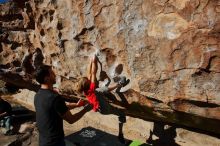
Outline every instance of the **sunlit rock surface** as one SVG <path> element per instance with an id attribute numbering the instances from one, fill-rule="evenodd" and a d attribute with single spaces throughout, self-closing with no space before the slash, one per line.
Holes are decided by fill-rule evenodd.
<path id="1" fill-rule="evenodd" d="M 220 131 L 218 124 L 220 117 L 219 109 L 220 101 L 220 41 L 220 4 L 219 0 L 153 0 L 149 1 L 135 0 L 92 0 L 88 1 L 84 0 L 14 0 L 11 2 L 0 5 L 0 24 L 1 28 L 0 37 L 0 78 L 5 81 L 30 90 L 36 91 L 39 86 L 34 85 L 33 75 L 35 66 L 23 65 L 27 56 L 33 53 L 33 64 L 39 65 L 41 60 L 45 63 L 53 66 L 57 76 L 57 82 L 56 87 L 60 89 L 63 94 L 74 95 L 74 84 L 79 77 L 86 75 L 88 65 L 90 58 L 97 50 L 100 51 L 100 59 L 103 69 L 112 78 L 116 75 L 124 75 L 131 80 L 128 86 L 123 88 L 125 100 L 121 100 L 121 105 L 133 116 L 145 119 L 151 118 L 197 128 L 217 133 Z M 39 48 L 43 55 L 40 60 L 40 55 L 36 55 L 36 48 Z M 193 117 L 198 120 L 189 120 L 189 117 Z M 148 112 L 154 115 L 149 116 Z M 212 124 L 205 124 L 210 121 Z"/>

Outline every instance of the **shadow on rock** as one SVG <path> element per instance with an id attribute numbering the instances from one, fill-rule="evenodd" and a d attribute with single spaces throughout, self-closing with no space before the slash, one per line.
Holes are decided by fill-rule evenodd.
<path id="1" fill-rule="evenodd" d="M 176 127 L 171 127 L 173 126 L 166 125 L 162 123 L 154 123 L 153 131 L 150 131 L 150 135 L 146 142 L 155 146 L 180 146 L 175 142 L 176 132 Z M 156 139 L 153 137 L 157 137 Z"/>

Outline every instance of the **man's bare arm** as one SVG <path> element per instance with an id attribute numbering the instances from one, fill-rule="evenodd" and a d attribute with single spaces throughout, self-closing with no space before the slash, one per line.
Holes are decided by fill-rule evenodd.
<path id="1" fill-rule="evenodd" d="M 7 112 L 4 112 L 0 114 L 0 117 L 3 117 L 7 115 Z"/>
<path id="2" fill-rule="evenodd" d="M 74 114 L 72 114 L 69 110 L 63 115 L 63 119 L 69 123 L 69 124 L 73 124 L 74 123 L 83 117 L 87 112 L 91 110 L 91 107 L 87 107 L 83 109 L 79 112 Z"/>
<path id="3" fill-rule="evenodd" d="M 74 109 L 74 108 L 83 106 L 88 103 L 88 102 L 82 99 L 78 99 L 80 100 L 76 103 L 66 102 L 66 106 L 67 106 L 69 110 Z"/>
<path id="4" fill-rule="evenodd" d="M 77 103 L 66 102 L 66 106 L 67 106 L 69 110 L 73 109 L 77 107 L 78 107 Z"/>

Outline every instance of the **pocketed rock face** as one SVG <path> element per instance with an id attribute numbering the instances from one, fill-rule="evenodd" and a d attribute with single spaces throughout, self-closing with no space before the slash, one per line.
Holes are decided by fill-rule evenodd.
<path id="1" fill-rule="evenodd" d="M 111 78 L 116 75 L 115 69 L 122 63 L 122 74 L 127 76 L 131 81 L 129 85 L 124 90 L 130 89 L 141 96 L 148 96 L 166 103 L 181 99 L 199 101 L 205 104 L 212 103 L 218 106 L 220 103 L 220 41 L 220 0 L 153 0 L 149 1 L 135 0 L 61 0 L 21 0 L 23 1 L 14 0 L 0 6 L 0 25 L 2 29 L 0 36 L 1 41 L 0 50 L 0 60 L 1 68 L 6 69 L 13 69 L 21 66 L 23 58 L 29 53 L 34 53 L 36 48 L 40 48 L 44 56 L 44 63 L 49 64 L 53 66 L 57 75 L 57 87 L 63 88 L 63 83 L 68 79 L 76 79 L 82 76 L 85 76 L 90 58 L 95 51 L 100 50 L 100 59 L 104 69 Z M 136 97 L 135 99 L 128 99 L 130 103 L 135 102 L 144 103 L 143 98 Z M 178 106 L 172 106 L 175 110 L 179 110 Z M 218 120 L 220 115 L 216 114 Z"/>
<path id="2" fill-rule="evenodd" d="M 169 14 L 161 14 L 157 16 L 157 17 L 153 19 L 149 25 L 148 35 L 157 38 L 166 38 L 170 40 L 176 39 L 177 38 L 181 35 L 181 31 L 186 29 L 188 24 L 186 20 L 183 19 L 175 13 L 171 13 Z"/>

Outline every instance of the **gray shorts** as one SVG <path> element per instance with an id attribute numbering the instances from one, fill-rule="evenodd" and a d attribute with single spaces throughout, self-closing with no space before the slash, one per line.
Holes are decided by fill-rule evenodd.
<path id="1" fill-rule="evenodd" d="M 97 98 L 99 102 L 99 106 L 100 106 L 98 111 L 102 114 L 111 114 L 111 106 L 108 101 L 105 95 L 106 94 L 108 93 L 108 87 L 104 86 L 105 87 L 97 88 L 95 91 L 95 93 Z"/>
<path id="2" fill-rule="evenodd" d="M 101 114 L 105 115 L 114 114 L 118 116 L 119 117 L 119 121 L 121 122 L 124 121 L 125 116 L 124 112 L 119 109 L 115 107 L 111 106 L 107 99 L 108 98 L 104 95 L 108 93 L 109 93 L 108 88 L 109 87 L 104 86 L 106 87 L 97 88 L 95 92 L 97 98 L 99 102 L 99 106 L 100 106 L 98 110 Z M 122 118 L 123 120 L 121 121 L 120 119 Z"/>

